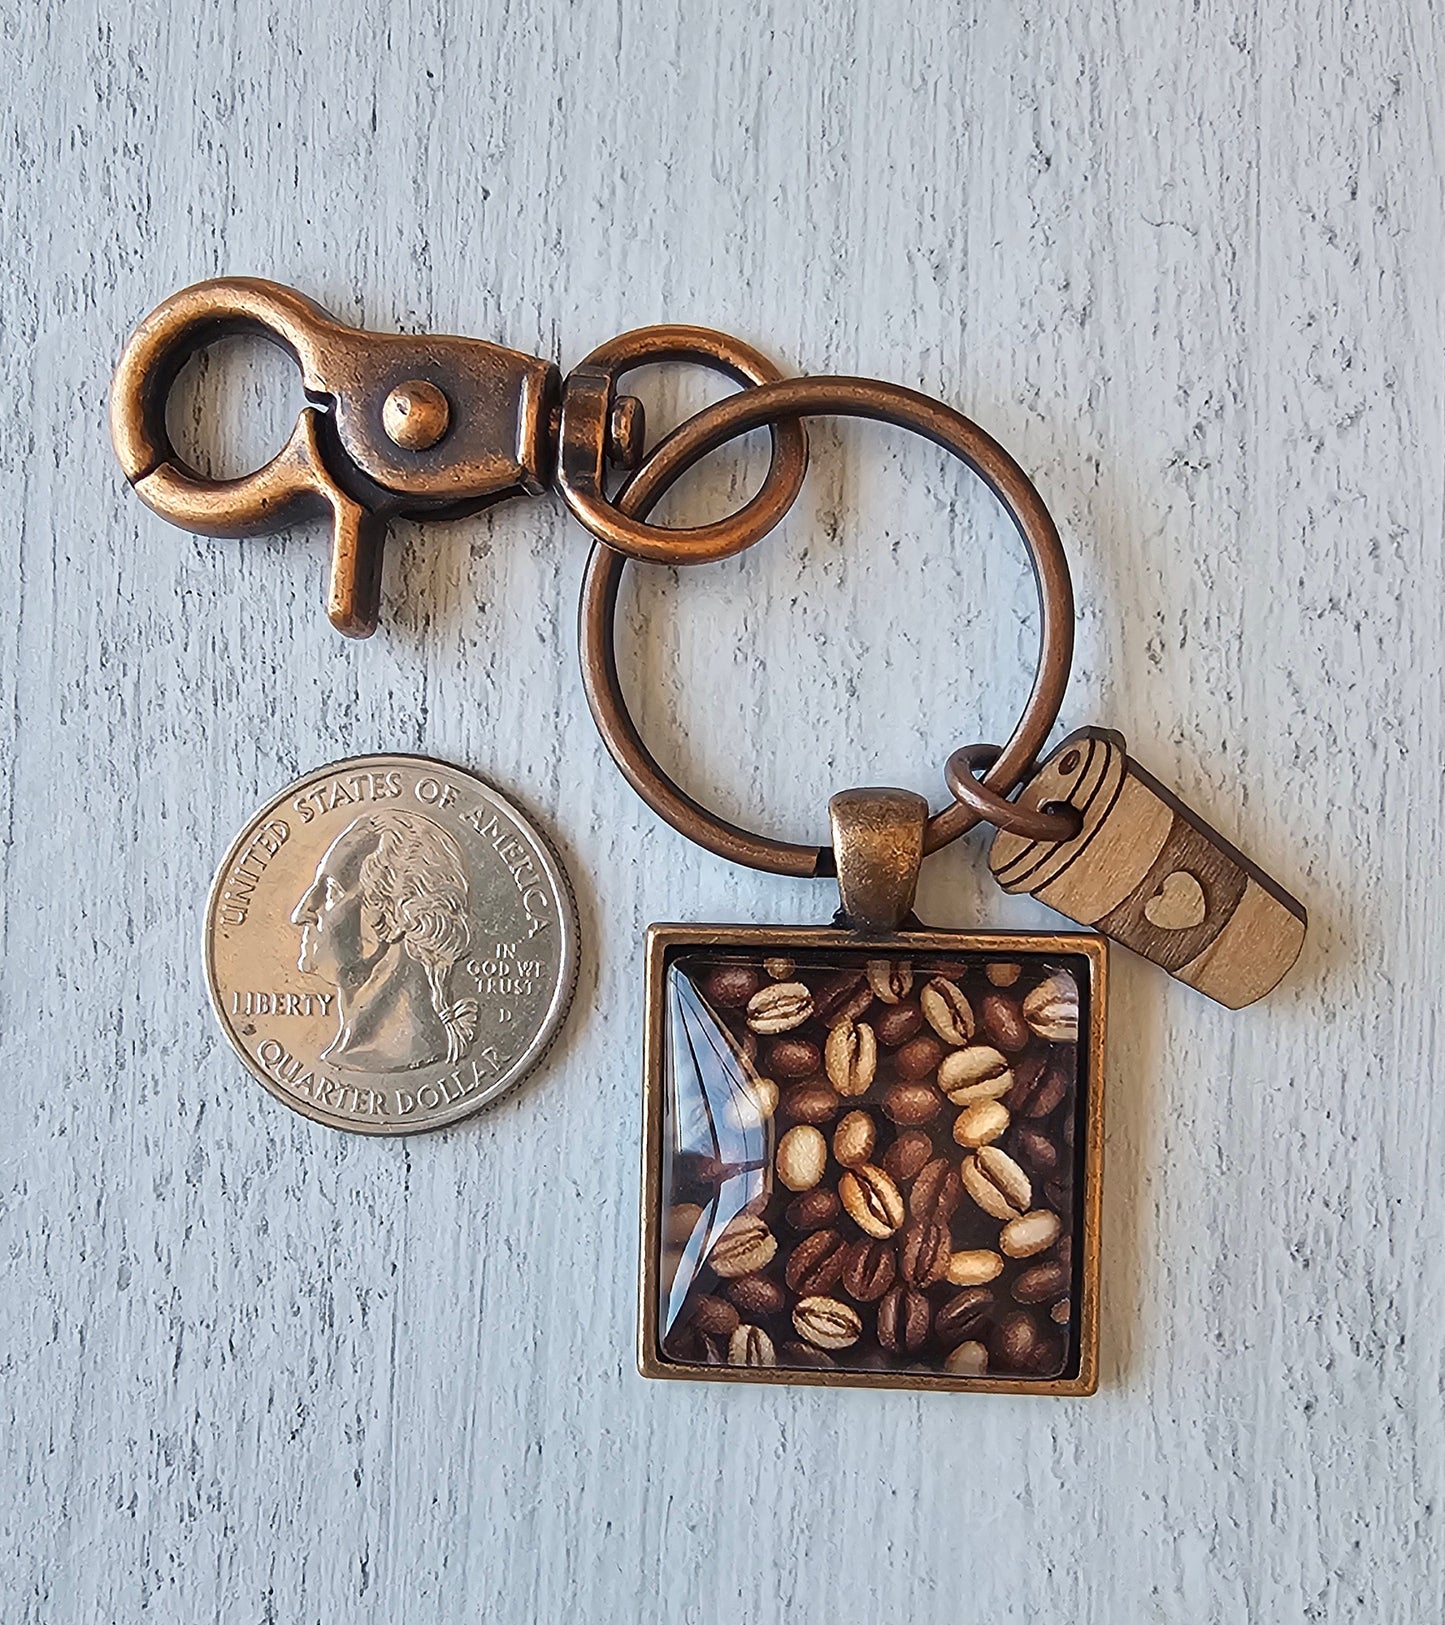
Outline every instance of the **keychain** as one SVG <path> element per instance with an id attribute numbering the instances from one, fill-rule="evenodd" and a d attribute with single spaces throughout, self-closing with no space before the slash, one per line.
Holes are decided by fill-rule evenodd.
<path id="1" fill-rule="evenodd" d="M 959 412 L 904 387 L 857 378 L 786 378 L 750 345 L 708 329 L 655 326 L 610 340 L 563 380 L 552 365 L 478 340 L 369 334 L 342 325 L 297 292 L 251 279 L 220 279 L 178 293 L 142 324 L 117 369 L 111 428 L 126 475 L 158 514 L 206 535 L 257 535 L 319 511 L 333 522 L 327 613 L 341 632 L 366 636 L 377 624 L 382 536 L 391 515 L 450 517 L 553 485 L 595 541 L 584 579 L 578 639 L 589 707 L 609 752 L 638 795 L 688 839 L 733 862 L 794 877 L 837 876 L 840 909 L 830 926 L 653 925 L 647 934 L 640 1368 L 646 1376 L 1086 1395 L 1097 1385 L 1104 1022 L 1110 937 L 1230 1008 L 1262 998 L 1291 967 L 1304 941 L 1305 909 L 1132 760 L 1117 733 L 1084 728 L 1039 759 L 1058 715 L 1072 659 L 1074 599 L 1060 537 L 1038 493 L 1006 450 Z M 657 765 L 629 716 L 617 674 L 614 614 L 626 559 L 692 564 L 733 555 L 765 536 L 796 498 L 807 463 L 804 417 L 868 417 L 916 432 L 959 457 L 992 489 L 1025 542 L 1039 590 L 1042 653 L 1023 715 L 1004 745 L 956 749 L 944 767 L 952 799 L 939 813 L 902 789 L 845 789 L 830 800 L 831 846 L 791 845 L 728 824 L 688 796 Z M 244 834 L 218 876 L 211 922 L 240 896 L 242 915 L 272 862 L 289 877 L 270 902 L 272 931 L 296 876 L 307 883 L 288 920 L 303 933 L 298 987 L 279 988 L 226 1026 L 253 1071 L 296 1108 L 295 1071 L 277 1076 L 276 998 L 317 997 L 330 907 L 348 944 L 359 920 L 365 966 L 389 962 L 415 1013 L 376 1036 L 336 1031 L 306 1087 L 337 1088 L 334 1070 L 382 1068 L 388 1087 L 368 1089 L 368 1121 L 312 1110 L 325 1121 L 385 1134 L 427 1125 L 389 1103 L 422 1065 L 445 1122 L 493 1097 L 539 1056 L 560 1019 L 573 968 L 571 896 L 543 841 L 504 799 L 457 770 L 411 758 L 376 758 L 321 770 L 284 793 Z M 165 396 L 193 350 L 238 329 L 264 333 L 297 357 L 309 401 L 288 444 L 269 465 L 237 481 L 208 481 L 180 463 L 164 430 Z M 1089 930 L 1057 933 L 931 930 L 912 914 L 921 859 L 984 821 L 995 827 L 989 866 L 1006 891 L 1028 891 Z M 768 427 L 773 457 L 762 487 L 737 514 L 677 531 L 647 523 L 652 505 L 696 461 L 737 436 Z M 545 1027 L 513 1067 L 478 1071 L 478 1047 L 512 1000 L 506 968 L 545 910 L 528 886 L 546 874 L 561 947 L 535 992 Z M 628 369 L 665 361 L 699 362 L 747 386 L 686 420 L 644 458 L 642 407 L 616 387 Z M 500 935 L 456 900 L 506 896 L 512 934 L 491 957 L 454 948 Z M 320 859 L 282 863 L 287 808 L 305 825 L 331 819 Z M 403 800 L 403 814 L 333 804 L 352 778 L 373 798 Z M 432 903 L 408 934 L 409 875 L 422 877 Z"/>

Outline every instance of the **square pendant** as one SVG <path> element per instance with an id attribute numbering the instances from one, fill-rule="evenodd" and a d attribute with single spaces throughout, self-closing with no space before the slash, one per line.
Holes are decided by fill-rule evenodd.
<path id="1" fill-rule="evenodd" d="M 640 1369 L 648 1377 L 1086 1395 L 1096 1389 L 1106 941 L 1098 935 L 910 931 L 872 938 L 833 928 L 656 925 L 648 931 Z"/>

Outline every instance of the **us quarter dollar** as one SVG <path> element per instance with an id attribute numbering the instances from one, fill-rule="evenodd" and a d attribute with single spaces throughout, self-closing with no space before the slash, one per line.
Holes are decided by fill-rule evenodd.
<path id="1" fill-rule="evenodd" d="M 422 757 L 378 754 L 332 763 L 291 784 L 257 813 L 231 844 L 211 888 L 205 924 L 205 961 L 211 1000 L 224 1031 L 250 1071 L 283 1103 L 317 1122 L 363 1134 L 404 1135 L 453 1123 L 484 1106 L 521 1078 L 544 1054 L 565 1017 L 576 979 L 578 927 L 573 891 L 551 846 L 515 805 L 468 771 Z"/>

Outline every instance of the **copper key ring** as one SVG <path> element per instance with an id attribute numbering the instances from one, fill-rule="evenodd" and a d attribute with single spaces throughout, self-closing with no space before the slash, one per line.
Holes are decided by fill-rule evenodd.
<path id="1" fill-rule="evenodd" d="M 1026 777 L 1057 718 L 1072 660 L 1074 607 L 1071 579 L 1057 528 L 1036 489 L 1009 453 L 975 423 L 942 403 L 901 386 L 859 378 L 809 377 L 760 383 L 691 417 L 653 451 L 618 496 L 618 506 L 628 517 L 643 517 L 685 470 L 730 439 L 765 425 L 811 416 L 852 416 L 889 423 L 925 437 L 960 458 L 988 485 L 1007 512 L 1027 547 L 1038 590 L 1042 627 L 1040 656 L 1032 689 L 1016 727 L 982 779 L 987 788 L 1003 798 Z M 593 718 L 614 761 L 642 800 L 681 833 L 721 857 L 762 870 L 800 878 L 834 873 L 831 848 L 778 841 L 735 826 L 696 802 L 662 769 L 647 748 L 627 707 L 617 668 L 614 613 L 626 558 L 608 548 L 594 545 L 587 564 L 578 619 L 583 682 Z M 982 821 L 979 810 L 956 800 L 928 820 L 923 851 L 933 852 Z"/>
<path id="2" fill-rule="evenodd" d="M 792 505 L 807 467 L 802 425 L 787 421 L 774 428 L 773 461 L 762 488 L 742 510 L 710 525 L 679 531 L 643 523 L 617 509 L 605 493 L 607 473 L 637 466 L 643 451 L 644 417 L 639 400 L 616 393 L 617 377 L 636 367 L 674 359 L 702 364 L 742 382 L 780 374 L 750 347 L 710 329 L 669 325 L 628 332 L 594 351 L 565 381 L 552 363 L 478 339 L 438 335 L 377 334 L 345 325 L 297 291 L 260 278 L 219 278 L 179 291 L 151 313 L 132 336 L 117 367 L 111 398 L 111 434 L 125 475 L 148 506 L 172 523 L 201 534 L 240 537 L 272 533 L 301 518 L 328 515 L 334 533 L 326 612 L 347 636 L 368 636 L 377 625 L 381 583 L 381 550 L 389 518 L 458 518 L 513 496 L 542 494 L 554 482 L 574 514 L 596 536 L 633 556 L 679 564 L 729 556 L 759 541 Z M 238 331 L 256 334 L 286 350 L 298 362 L 307 403 L 286 446 L 264 466 L 235 480 L 211 480 L 185 464 L 171 443 L 165 420 L 166 399 L 182 367 L 199 349 Z"/>

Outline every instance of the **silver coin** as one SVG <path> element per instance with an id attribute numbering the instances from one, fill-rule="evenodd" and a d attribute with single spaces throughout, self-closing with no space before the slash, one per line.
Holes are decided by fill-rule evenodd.
<path id="1" fill-rule="evenodd" d="M 224 1031 L 252 1073 L 286 1106 L 329 1126 L 370 1134 L 406 1134 L 454 1123 L 495 1099 L 540 1060 L 563 1021 L 576 981 L 578 925 L 571 886 L 548 842 L 509 801 L 467 771 L 424 757 L 382 755 L 348 759 L 317 770 L 280 792 L 239 834 L 219 867 L 206 910 L 205 959 L 211 999 Z"/>

